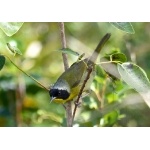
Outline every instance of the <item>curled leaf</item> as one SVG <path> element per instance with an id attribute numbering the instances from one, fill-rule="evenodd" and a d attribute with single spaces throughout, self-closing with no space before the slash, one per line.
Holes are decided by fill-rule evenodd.
<path id="1" fill-rule="evenodd" d="M 7 43 L 7 46 L 9 50 L 13 53 L 15 54 L 13 55 L 17 54 L 22 55 L 22 52 L 15 46 L 13 46 L 9 43 Z"/>

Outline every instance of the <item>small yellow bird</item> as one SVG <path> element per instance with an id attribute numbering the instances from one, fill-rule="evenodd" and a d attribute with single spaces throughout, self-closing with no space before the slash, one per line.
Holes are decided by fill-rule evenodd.
<path id="1" fill-rule="evenodd" d="M 87 72 L 88 67 L 92 67 L 93 68 L 89 78 L 88 81 L 87 81 L 83 91 L 84 92 L 88 91 L 90 88 L 90 86 L 96 74 L 94 67 L 95 67 L 95 62 L 102 48 L 106 42 L 107 42 L 111 35 L 110 33 L 107 33 L 101 40 L 93 53 L 90 57 L 83 60 L 78 61 L 74 63 L 63 73 L 61 75 L 50 89 L 49 92 L 51 99 L 50 101 L 54 101 L 60 103 L 65 103 L 68 101 L 72 100 L 76 97 L 77 97 L 80 91 L 84 81 L 86 78 L 88 71 Z"/>

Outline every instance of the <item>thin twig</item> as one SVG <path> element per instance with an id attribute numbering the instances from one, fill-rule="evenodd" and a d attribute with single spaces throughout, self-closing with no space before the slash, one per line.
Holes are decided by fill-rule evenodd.
<path id="1" fill-rule="evenodd" d="M 43 88 L 48 91 L 50 90 L 47 88 L 34 78 L 30 75 L 17 66 L 7 55 L 2 55 L 7 58 L 8 58 L 11 63 L 18 69 L 29 77 L 33 80 Z"/>
<path id="2" fill-rule="evenodd" d="M 113 63 L 121 63 L 121 61 L 110 61 L 112 60 L 104 62 L 96 63 L 96 65 L 106 64 Z"/>
<path id="3" fill-rule="evenodd" d="M 71 127 L 72 125 L 72 108 L 71 101 L 68 101 L 65 106 L 66 113 L 67 127 Z M 65 34 L 64 23 L 62 22 L 59 23 L 60 30 L 60 34 L 61 38 L 62 46 L 63 49 L 66 48 L 66 41 Z M 65 70 L 69 68 L 68 60 L 67 59 L 67 55 L 64 53 L 62 53 L 62 54 L 64 65 Z"/>
<path id="4" fill-rule="evenodd" d="M 92 71 L 93 67 L 92 69 L 93 65 L 92 67 L 88 66 L 87 71 L 87 75 L 83 83 L 79 93 L 76 101 L 75 102 L 75 107 L 73 113 L 72 122 L 72 124 L 75 116 L 75 115 L 79 102 L 79 100 L 83 92 L 85 86 L 87 82 L 90 77 L 90 75 Z"/>

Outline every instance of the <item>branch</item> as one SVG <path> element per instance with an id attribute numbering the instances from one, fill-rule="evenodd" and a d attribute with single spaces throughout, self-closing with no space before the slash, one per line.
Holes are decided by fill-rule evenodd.
<path id="1" fill-rule="evenodd" d="M 79 104 L 79 100 L 83 92 L 85 86 L 87 82 L 90 77 L 91 71 L 92 73 L 93 66 L 88 66 L 87 71 L 87 75 L 83 83 L 79 93 L 76 101 L 75 102 L 75 107 L 73 112 L 72 123 L 73 124 L 74 119 L 77 108 Z"/>
<path id="2" fill-rule="evenodd" d="M 66 113 L 67 127 L 71 127 L 72 125 L 72 110 L 71 101 L 68 101 L 65 106 Z M 63 49 L 66 48 L 66 42 L 65 33 L 64 24 L 65 23 L 61 22 L 59 24 L 60 29 L 60 33 L 62 46 Z M 69 68 L 67 57 L 68 56 L 64 53 L 62 53 L 63 60 L 64 64 L 64 68 L 65 70 Z"/>

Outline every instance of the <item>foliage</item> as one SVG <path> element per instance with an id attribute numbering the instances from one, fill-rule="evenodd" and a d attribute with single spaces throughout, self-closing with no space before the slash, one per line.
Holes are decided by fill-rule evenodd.
<path id="1" fill-rule="evenodd" d="M 134 28 L 133 30 L 132 24 L 128 22 L 129 23 L 125 22 L 111 22 L 112 25 L 121 30 L 128 33 L 133 34 L 135 33 Z"/>
<path id="2" fill-rule="evenodd" d="M 146 102 L 149 107 L 150 107 L 150 91 L 149 93 L 150 89 L 150 83 L 144 70 L 138 66 L 132 63 L 128 62 L 124 63 L 120 65 L 119 63 L 118 65 L 118 70 L 122 78 L 126 83 L 132 87 L 143 96 L 143 98 Z"/>
<path id="3" fill-rule="evenodd" d="M 7 36 L 11 36 L 15 34 L 21 27 L 23 24 L 23 22 L 1 22 L 0 24 L 0 28 L 4 31 Z"/>
<path id="4" fill-rule="evenodd" d="M 96 67 L 97 74 L 91 86 L 92 91 L 89 95 L 84 97 L 81 107 L 77 109 L 77 113 L 74 122 L 74 126 L 144 126 L 150 126 L 149 120 L 150 108 L 145 104 L 146 98 L 140 96 L 142 90 L 149 92 L 149 78 L 150 74 L 149 70 L 150 64 L 148 60 L 150 56 L 148 52 L 150 48 L 148 43 L 150 36 L 149 32 L 150 24 L 148 23 L 127 23 L 119 24 L 125 32 L 116 29 L 108 23 L 65 23 L 65 28 L 67 40 L 67 47 L 64 52 L 68 54 L 69 65 L 78 60 L 79 56 L 86 57 L 90 56 L 100 39 L 105 33 L 110 32 L 112 35 L 109 41 L 105 46 L 102 51 Z M 8 35 L 13 37 L 8 37 L 6 31 L 0 31 L 1 38 L 0 49 L 0 53 L 5 55 L 0 55 L 0 67 L 1 71 L 0 86 L 0 126 L 66 126 L 64 106 L 53 102 L 50 104 L 49 93 L 40 87 L 30 78 L 20 71 L 7 59 L 8 57 L 23 70 L 32 76 L 46 87 L 49 88 L 56 80 L 63 71 L 63 66 L 61 54 L 61 44 L 59 32 L 59 28 L 57 23 L 23 23 L 17 24 L 19 25 L 16 31 Z M 128 67 L 129 62 L 132 62 L 132 67 Z M 0 28 L 4 28 L 3 27 L 1 22 Z M 129 31 L 131 34 L 124 33 Z M 85 56 L 81 55 L 85 52 Z M 118 26 L 118 23 L 113 24 Z M 23 54 L 21 55 L 14 55 L 15 54 Z M 134 30 L 136 31 L 134 35 Z"/>

